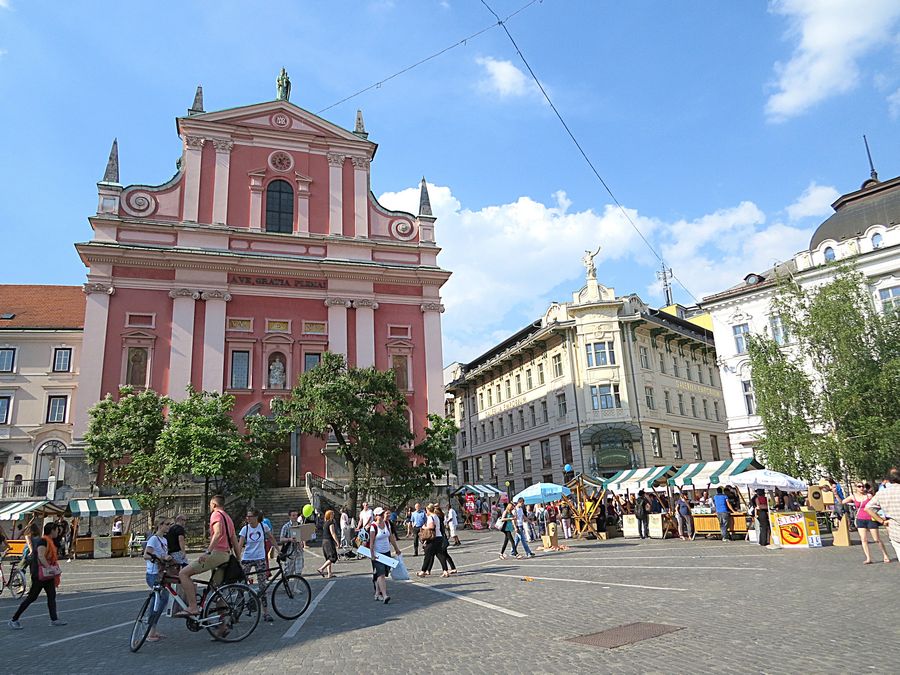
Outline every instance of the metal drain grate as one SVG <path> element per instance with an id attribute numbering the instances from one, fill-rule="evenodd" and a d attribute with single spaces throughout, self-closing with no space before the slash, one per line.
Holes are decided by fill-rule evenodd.
<path id="1" fill-rule="evenodd" d="M 591 646 L 611 649 L 632 644 L 648 639 L 657 637 L 684 629 L 683 627 L 647 622 L 638 622 L 620 626 L 600 632 L 583 635 L 567 639 L 568 641 Z"/>

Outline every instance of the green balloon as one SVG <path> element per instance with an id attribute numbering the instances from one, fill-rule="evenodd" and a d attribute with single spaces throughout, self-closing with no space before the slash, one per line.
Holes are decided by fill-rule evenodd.
<path id="1" fill-rule="evenodd" d="M 308 504 L 303 507 L 302 512 L 304 518 L 308 518 L 313 515 L 314 510 L 312 506 L 313 505 Z"/>

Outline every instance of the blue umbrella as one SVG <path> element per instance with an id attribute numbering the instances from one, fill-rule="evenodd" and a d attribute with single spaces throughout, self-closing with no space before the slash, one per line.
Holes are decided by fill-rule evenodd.
<path id="1" fill-rule="evenodd" d="M 571 494 L 571 490 L 567 487 L 551 483 L 535 483 L 514 496 L 513 501 L 517 501 L 521 498 L 527 504 L 534 504 L 551 502 L 559 500 L 563 497 Z"/>

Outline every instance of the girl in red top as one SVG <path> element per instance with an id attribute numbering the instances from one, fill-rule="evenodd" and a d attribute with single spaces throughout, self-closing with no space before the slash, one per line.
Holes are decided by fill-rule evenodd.
<path id="1" fill-rule="evenodd" d="M 867 532 L 871 535 L 872 540 L 881 550 L 884 563 L 890 563 L 891 559 L 888 554 L 883 543 L 880 539 L 878 531 L 879 523 L 871 518 L 865 507 L 873 496 L 871 486 L 867 483 L 855 483 L 852 495 L 843 500 L 843 504 L 853 503 L 857 510 L 856 523 L 865 556 L 864 564 L 872 564 Z"/>

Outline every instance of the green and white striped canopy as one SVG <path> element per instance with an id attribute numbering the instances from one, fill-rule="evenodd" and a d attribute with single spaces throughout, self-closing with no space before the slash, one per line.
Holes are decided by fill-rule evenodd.
<path id="1" fill-rule="evenodd" d="M 672 471 L 674 467 L 670 465 L 656 466 L 621 471 L 606 481 L 605 488 L 615 493 L 634 492 L 650 489 Z"/>
<path id="2" fill-rule="evenodd" d="M 0 520 L 17 520 L 27 514 L 36 510 L 40 510 L 50 512 L 54 514 L 58 513 L 62 513 L 63 509 L 55 506 L 48 500 L 39 500 L 35 501 L 26 501 L 18 502 L 0 503 Z"/>
<path id="3" fill-rule="evenodd" d="M 752 458 L 744 458 L 710 462 L 703 462 L 684 465 L 677 470 L 673 476 L 668 479 L 668 484 L 677 487 L 692 487 L 696 489 L 706 489 L 713 485 L 729 485 L 731 477 L 758 466 Z"/>
<path id="4" fill-rule="evenodd" d="M 123 498 L 109 498 L 111 499 L 83 500 L 71 500 L 68 507 L 73 516 L 86 517 L 109 517 L 117 515 L 130 515 L 138 513 L 142 510 L 135 500 Z"/>

